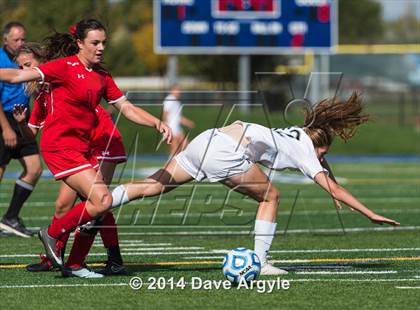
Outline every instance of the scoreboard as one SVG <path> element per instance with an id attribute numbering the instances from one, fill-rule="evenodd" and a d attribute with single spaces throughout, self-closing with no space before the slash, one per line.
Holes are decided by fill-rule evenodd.
<path id="1" fill-rule="evenodd" d="M 154 0 L 154 45 L 156 53 L 185 54 L 269 54 L 305 51 L 307 49 L 322 51 L 330 51 L 337 43 L 337 31 L 336 0 Z"/>

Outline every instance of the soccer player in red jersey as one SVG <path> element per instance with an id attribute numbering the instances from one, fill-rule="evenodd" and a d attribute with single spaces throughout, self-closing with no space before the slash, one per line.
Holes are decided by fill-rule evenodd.
<path id="1" fill-rule="evenodd" d="M 102 273 L 108 275 L 125 273 L 119 248 L 118 237 L 115 221 L 112 213 L 107 213 L 103 219 L 97 221 L 94 228 L 77 230 L 75 236 L 75 240 L 67 263 L 68 269 L 66 275 L 89 277 L 96 275 L 83 266 L 84 260 L 93 242 L 99 227 L 101 237 L 108 253 L 108 258 L 106 266 Z M 110 184 L 117 164 L 126 161 L 126 154 L 120 133 L 114 124 L 108 112 L 100 106 L 95 108 L 98 119 L 98 125 L 93 132 L 91 145 L 92 153 L 100 163 L 100 168 L 106 184 Z M 22 106 L 16 105 L 14 111 L 14 116 L 23 135 L 30 139 L 35 137 L 43 126 L 46 118 L 51 108 L 51 94 L 48 83 L 32 82 L 26 85 L 26 92 L 30 95 L 35 94 L 33 109 L 27 125 L 26 122 L 26 109 Z M 38 66 L 45 61 L 45 52 L 39 43 L 28 42 L 18 49 L 15 60 L 20 67 L 28 69 Z M 56 204 L 55 217 L 59 218 L 70 210 L 77 198 L 77 193 L 63 182 L 60 188 Z M 52 270 L 52 263 L 45 255 L 41 255 L 42 262 L 28 265 L 27 270 L 33 272 Z M 65 234 L 61 239 L 59 244 L 62 249 L 62 257 L 69 234 Z"/>
<path id="2" fill-rule="evenodd" d="M 55 266 L 59 267 L 63 265 L 61 257 L 56 245 L 58 239 L 64 234 L 73 231 L 76 227 L 102 215 L 108 211 L 112 204 L 113 198 L 102 178 L 101 174 L 93 168 L 98 164 L 91 152 L 90 145 L 91 133 L 96 124 L 97 120 L 95 109 L 103 98 L 127 118 L 136 123 L 155 128 L 163 135 L 169 144 L 171 140 L 171 132 L 168 126 L 147 112 L 131 104 L 122 93 L 116 85 L 110 74 L 100 66 L 105 48 L 106 40 L 106 33 L 105 28 L 99 21 L 92 19 L 79 21 L 73 34 L 57 34 L 50 39 L 47 49 L 48 53 L 47 57 L 52 59 L 51 55 L 64 53 L 71 56 L 60 58 L 42 65 L 32 70 L 4 69 L 0 70 L 0 80 L 12 83 L 17 83 L 40 80 L 50 83 L 51 87 L 51 111 L 48 115 L 44 125 L 41 143 L 41 150 L 46 164 L 57 180 L 62 180 L 82 196 L 87 198 L 86 202 L 79 203 L 60 219 L 54 218 L 48 229 L 43 229 L 39 232 L 39 236 L 44 245 L 47 255 L 52 261 Z"/>

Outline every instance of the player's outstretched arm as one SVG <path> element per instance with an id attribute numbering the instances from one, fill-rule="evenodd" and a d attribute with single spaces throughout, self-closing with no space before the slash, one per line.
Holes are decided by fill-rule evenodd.
<path id="1" fill-rule="evenodd" d="M 138 124 L 154 128 L 158 130 L 163 136 L 167 143 L 171 143 L 172 138 L 172 134 L 171 130 L 168 125 L 167 125 L 159 119 L 142 109 L 135 106 L 130 102 L 126 99 L 123 99 L 112 105 L 123 114 L 129 120 Z"/>
<path id="2" fill-rule="evenodd" d="M 0 81 L 16 84 L 17 83 L 27 82 L 41 79 L 42 78 L 40 73 L 36 70 L 32 69 L 21 69 L 3 68 L 5 69 L 0 69 Z"/>
<path id="3" fill-rule="evenodd" d="M 371 210 L 366 207 L 352 195 L 346 190 L 341 186 L 331 180 L 331 179 L 326 173 L 320 172 L 314 178 L 317 184 L 318 184 L 325 190 L 332 195 L 333 198 L 338 200 L 346 204 L 353 209 L 356 210 L 369 218 L 373 222 L 377 224 L 381 224 L 400 225 L 400 223 L 394 220 L 376 214 Z"/>
<path id="4" fill-rule="evenodd" d="M 324 157 L 322 161 L 320 161 L 322 167 L 326 169 L 327 170 L 332 181 L 333 181 L 338 184 L 338 183 L 332 171 L 332 170 L 327 161 Z M 342 209 L 342 207 L 340 203 L 337 199 L 333 199 L 335 207 L 338 209 Z"/>

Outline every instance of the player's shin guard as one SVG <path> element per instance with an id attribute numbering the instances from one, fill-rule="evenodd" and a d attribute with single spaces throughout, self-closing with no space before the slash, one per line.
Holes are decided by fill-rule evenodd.
<path id="1" fill-rule="evenodd" d="M 48 229 L 48 235 L 53 238 L 58 239 L 61 235 L 65 233 L 69 233 L 74 230 L 75 230 L 78 225 L 81 225 L 93 219 L 93 217 L 89 214 L 85 208 L 86 202 L 81 202 L 75 206 L 65 215 L 61 218 L 53 222 Z"/>
<path id="2" fill-rule="evenodd" d="M 276 230 L 276 225 L 278 224 L 263 220 L 255 220 L 255 237 L 254 250 L 257 255 L 263 264 L 267 259 L 267 254 L 271 246 Z"/>

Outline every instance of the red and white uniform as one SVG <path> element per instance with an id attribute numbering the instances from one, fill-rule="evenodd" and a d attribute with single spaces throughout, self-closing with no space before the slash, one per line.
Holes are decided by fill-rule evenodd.
<path id="1" fill-rule="evenodd" d="M 43 133 L 40 146 L 44 160 L 56 179 L 60 179 L 93 167 L 97 165 L 95 156 L 92 152 L 92 137 L 94 130 L 100 123 L 96 108 L 103 97 L 110 105 L 125 98 L 108 72 L 99 67 L 91 69 L 86 68 L 76 55 L 52 61 L 35 68 L 41 74 L 43 81 L 48 82 L 51 89 L 50 104 L 43 128 Z M 113 126 L 109 131 L 114 133 L 116 129 L 108 113 L 104 110 Z M 124 155 L 119 148 L 119 156 Z M 98 131 L 94 136 L 101 136 Z M 121 137 L 118 132 L 118 137 L 121 143 Z M 101 115 L 101 121 L 106 116 Z M 108 137 L 107 144 L 111 141 Z"/>

